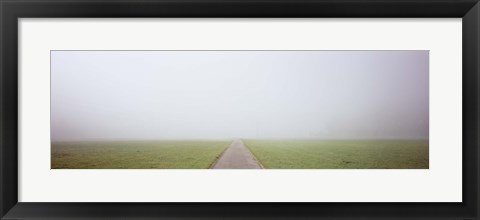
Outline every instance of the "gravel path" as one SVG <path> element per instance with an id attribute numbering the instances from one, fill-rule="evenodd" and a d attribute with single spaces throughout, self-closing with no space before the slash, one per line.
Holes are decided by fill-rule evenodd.
<path id="1" fill-rule="evenodd" d="M 213 166 L 212 169 L 262 169 L 262 167 L 250 151 L 241 140 L 234 140 L 232 143 Z"/>

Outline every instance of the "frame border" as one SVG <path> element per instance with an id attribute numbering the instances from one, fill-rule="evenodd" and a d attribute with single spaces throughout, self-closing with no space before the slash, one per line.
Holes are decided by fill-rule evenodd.
<path id="1" fill-rule="evenodd" d="M 479 157 L 480 88 L 479 65 L 480 53 L 480 0 L 0 0 L 0 86 L 0 219 L 99 219 L 104 218 L 147 219 L 231 219 L 235 218 L 256 219 L 362 219 L 371 218 L 396 219 L 479 219 Z M 149 17 L 199 17 L 222 18 L 230 17 L 283 18 L 303 17 L 392 18 L 432 18 L 455 17 L 462 18 L 462 74 L 463 154 L 463 203 L 457 203 L 22 203 L 18 201 L 18 50 L 18 18 L 31 18 L 58 17 L 92 18 Z"/>

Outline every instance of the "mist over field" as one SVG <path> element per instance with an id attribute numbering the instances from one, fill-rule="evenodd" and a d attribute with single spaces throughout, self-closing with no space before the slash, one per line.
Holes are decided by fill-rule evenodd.
<path id="1" fill-rule="evenodd" d="M 51 141 L 104 140 L 214 139 L 230 139 L 234 138 L 257 139 L 413 139 L 428 140 L 429 130 L 429 51 L 51 51 Z"/>

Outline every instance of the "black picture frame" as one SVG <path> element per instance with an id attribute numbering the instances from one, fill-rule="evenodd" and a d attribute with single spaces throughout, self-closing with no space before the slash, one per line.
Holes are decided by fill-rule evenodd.
<path id="1" fill-rule="evenodd" d="M 0 172 L 0 219 L 114 219 L 189 219 L 193 218 L 212 219 L 393 219 L 479 219 L 479 103 L 479 99 L 480 7 L 478 0 L 140 0 L 0 0 L 1 37 L 0 48 L 1 83 L 0 98 Z M 65 17 L 94 18 L 146 17 L 210 17 L 214 18 L 241 17 L 277 18 L 308 17 L 389 18 L 393 17 L 424 18 L 436 18 L 453 17 L 462 18 L 463 70 L 462 76 L 463 126 L 463 202 L 459 203 L 32 203 L 18 202 L 18 56 L 18 18 L 47 18 Z"/>

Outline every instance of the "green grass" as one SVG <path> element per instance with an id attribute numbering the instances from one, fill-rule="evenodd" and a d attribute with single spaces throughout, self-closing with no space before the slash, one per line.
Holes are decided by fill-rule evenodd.
<path id="1" fill-rule="evenodd" d="M 428 141 L 383 140 L 333 140 L 329 141 L 291 140 L 245 140 L 244 142 L 256 157 L 266 168 L 287 169 L 429 169 L 429 148 Z"/>
<path id="2" fill-rule="evenodd" d="M 58 142 L 52 144 L 51 153 L 51 168 L 54 169 L 204 169 L 209 168 L 212 164 L 223 152 L 229 145 L 231 141 L 107 141 L 87 142 Z"/>

